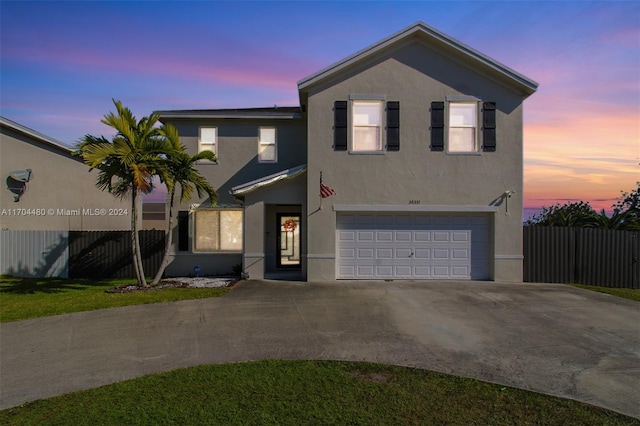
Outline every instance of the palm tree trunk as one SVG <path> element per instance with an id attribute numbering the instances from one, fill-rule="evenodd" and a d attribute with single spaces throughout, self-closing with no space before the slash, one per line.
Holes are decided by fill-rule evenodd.
<path id="1" fill-rule="evenodd" d="M 136 274 L 138 285 L 144 287 L 148 286 L 145 276 L 142 261 L 141 251 L 139 238 L 138 219 L 139 212 L 137 207 L 138 191 L 133 188 L 132 195 L 132 224 L 131 226 L 132 232 L 133 263 Z"/>
<path id="2" fill-rule="evenodd" d="M 165 248 L 163 258 L 160 266 L 151 284 L 157 284 L 160 280 L 169 262 L 169 256 L 172 245 L 173 225 L 174 227 L 173 218 L 174 199 L 175 191 L 175 187 L 171 192 L 169 200 L 169 215 L 168 222 L 166 226 L 165 235 Z"/>

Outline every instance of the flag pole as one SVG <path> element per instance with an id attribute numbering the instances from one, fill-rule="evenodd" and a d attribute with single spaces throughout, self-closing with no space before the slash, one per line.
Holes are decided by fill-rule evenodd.
<path id="1" fill-rule="evenodd" d="M 322 203 L 323 199 L 322 194 L 322 171 L 320 171 L 320 184 L 318 190 L 319 188 L 320 203 L 319 210 L 322 210 Z"/>

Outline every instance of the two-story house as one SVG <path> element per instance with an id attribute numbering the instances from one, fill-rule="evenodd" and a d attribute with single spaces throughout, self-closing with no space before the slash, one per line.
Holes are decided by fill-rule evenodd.
<path id="1" fill-rule="evenodd" d="M 175 231 L 175 254 L 167 274 L 191 273 L 197 265 L 202 274 L 224 273 L 237 264 L 252 278 L 287 277 L 311 281 L 345 279 L 433 279 L 522 280 L 523 100 L 536 91 L 537 83 L 420 21 L 298 82 L 300 106 L 249 109 L 160 111 L 162 121 L 176 124 L 183 143 L 192 153 L 209 148 L 219 157 L 216 164 L 200 164 L 200 170 L 219 191 L 221 199 L 215 207 L 203 199 L 181 206 Z"/>

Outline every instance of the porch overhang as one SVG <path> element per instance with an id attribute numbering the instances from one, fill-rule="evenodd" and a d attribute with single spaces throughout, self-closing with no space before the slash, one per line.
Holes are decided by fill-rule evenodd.
<path id="1" fill-rule="evenodd" d="M 233 187 L 229 191 L 230 194 L 238 198 L 242 197 L 248 193 L 253 191 L 273 184 L 285 180 L 291 179 L 304 173 L 306 173 L 306 164 L 284 170 L 280 172 Z"/>

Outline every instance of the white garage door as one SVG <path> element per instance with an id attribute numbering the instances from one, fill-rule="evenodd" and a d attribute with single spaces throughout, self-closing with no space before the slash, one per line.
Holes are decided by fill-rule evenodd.
<path id="1" fill-rule="evenodd" d="M 485 214 L 470 215 L 442 214 L 364 213 L 347 213 L 338 212 L 337 217 L 336 240 L 336 278 L 344 279 L 489 279 L 489 272 L 489 216 Z"/>

